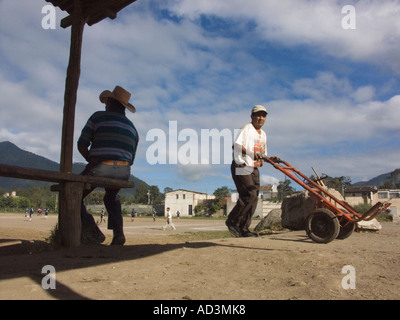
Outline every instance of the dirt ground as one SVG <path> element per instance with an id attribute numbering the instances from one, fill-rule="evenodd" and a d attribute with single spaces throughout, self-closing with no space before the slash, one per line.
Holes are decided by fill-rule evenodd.
<path id="1" fill-rule="evenodd" d="M 223 220 L 174 219 L 177 230 L 161 230 L 165 222 L 160 218 L 155 222 L 150 218 L 125 219 L 124 226 L 127 242 L 124 246 L 109 246 L 112 235 L 104 223 L 100 225 L 107 238 L 104 244 L 50 250 L 44 242 L 57 222 L 57 216 L 51 215 L 47 218 L 34 216 L 32 222 L 19 214 L 0 214 L 0 300 L 37 299 L 101 299 L 166 300 L 240 300 L 297 299 L 301 300 L 376 299 L 400 299 L 400 225 L 392 222 L 382 223 L 383 229 L 378 233 L 353 233 L 347 240 L 336 240 L 328 244 L 318 244 L 311 241 L 303 231 L 284 231 L 266 234 L 258 238 L 243 238 L 221 237 L 209 240 L 198 240 L 193 232 L 226 230 Z M 54 266 L 56 273 L 56 289 L 44 289 L 41 282 L 47 274 L 41 270 L 46 265 Z M 344 266 L 352 266 L 354 271 L 342 273 Z M 355 284 L 355 289 L 344 288 L 342 284 Z"/>

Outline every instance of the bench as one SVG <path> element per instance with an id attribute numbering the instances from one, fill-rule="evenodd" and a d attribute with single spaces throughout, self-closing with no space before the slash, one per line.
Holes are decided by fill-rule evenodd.
<path id="1" fill-rule="evenodd" d="M 80 215 L 83 192 L 86 189 L 91 189 L 92 187 L 115 188 L 134 188 L 134 183 L 130 181 L 121 180 L 101 177 L 87 176 L 77 174 L 53 171 L 29 168 L 0 164 L 0 176 L 13 178 L 53 182 L 60 183 L 51 187 L 51 191 L 60 191 L 59 212 L 59 219 L 58 223 L 62 244 L 67 247 L 79 246 L 81 243 L 81 220 Z"/>

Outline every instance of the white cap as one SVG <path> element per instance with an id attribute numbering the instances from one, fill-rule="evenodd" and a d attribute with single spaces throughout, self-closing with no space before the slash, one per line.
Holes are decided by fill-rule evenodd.
<path id="1" fill-rule="evenodd" d="M 266 109 L 263 105 L 255 105 L 252 110 L 252 113 L 262 112 L 261 111 L 266 113 L 267 115 L 268 113 Z"/>

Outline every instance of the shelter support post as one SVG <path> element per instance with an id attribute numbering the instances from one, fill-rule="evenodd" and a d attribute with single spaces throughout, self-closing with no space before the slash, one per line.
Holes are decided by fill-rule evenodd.
<path id="1" fill-rule="evenodd" d="M 60 196 L 59 217 L 59 228 L 61 239 L 63 246 L 68 247 L 73 247 L 80 246 L 81 242 L 81 218 L 80 214 L 81 208 L 81 204 L 85 183 L 79 182 L 65 182 L 61 184 Z"/>
<path id="2" fill-rule="evenodd" d="M 83 33 L 86 21 L 83 12 L 83 4 L 81 0 L 74 0 L 74 8 L 73 21 L 71 29 L 70 57 L 67 72 L 65 87 L 62 134 L 60 168 L 61 172 L 71 173 L 73 160 L 74 132 L 75 113 L 81 66 L 81 56 Z M 59 226 L 63 245 L 68 247 L 79 246 L 81 243 L 81 228 L 80 209 L 84 185 L 83 183 L 69 182 L 62 182 L 59 195 L 60 201 Z"/>
<path id="3" fill-rule="evenodd" d="M 74 9 L 73 22 L 71 30 L 71 38 L 69 64 L 68 66 L 65 87 L 63 120 L 61 150 L 60 169 L 61 172 L 72 172 L 74 136 L 75 109 L 76 105 L 80 74 L 81 64 L 81 55 L 84 26 L 86 22 L 83 12 L 83 6 L 81 0 L 74 0 Z"/>

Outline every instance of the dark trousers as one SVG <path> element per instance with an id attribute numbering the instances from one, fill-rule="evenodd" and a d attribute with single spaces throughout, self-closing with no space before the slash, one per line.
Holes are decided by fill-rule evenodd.
<path id="1" fill-rule="evenodd" d="M 239 195 L 239 200 L 228 216 L 228 221 L 242 232 L 248 232 L 251 221 L 257 206 L 260 183 L 259 168 L 251 168 L 238 165 L 233 161 L 231 168 L 231 173 Z"/>
<path id="2" fill-rule="evenodd" d="M 108 229 L 122 229 L 123 225 L 122 212 L 120 200 L 118 193 L 119 193 L 120 189 L 115 189 L 105 188 L 104 204 L 108 213 Z M 101 164 L 102 163 L 97 164 L 89 163 L 81 174 L 85 175 L 105 177 L 117 179 L 128 180 L 130 175 L 130 166 L 116 166 Z M 92 226 L 95 222 L 93 216 L 89 213 L 87 211 L 83 201 L 96 187 L 84 191 L 81 206 L 81 214 L 82 226 L 83 228 Z"/>

